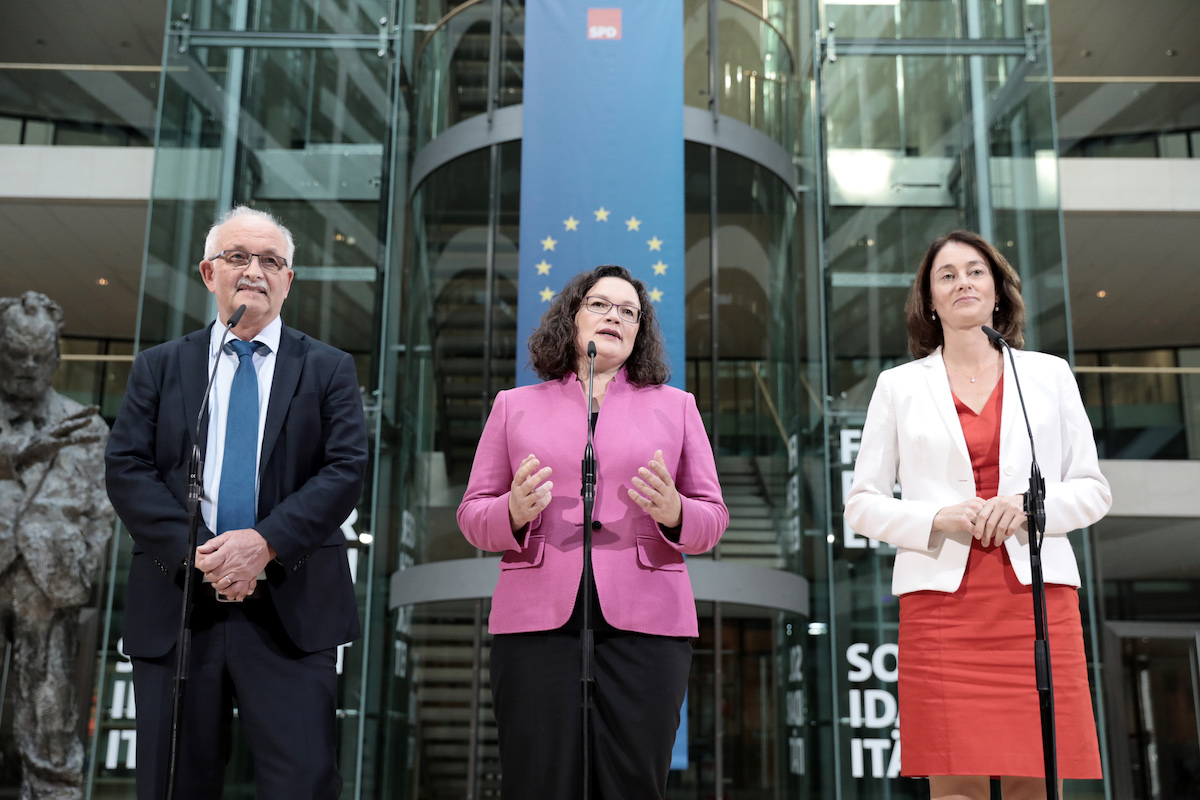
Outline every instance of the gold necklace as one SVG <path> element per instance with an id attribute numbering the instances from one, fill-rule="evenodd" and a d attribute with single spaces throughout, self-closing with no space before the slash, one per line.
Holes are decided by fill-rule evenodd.
<path id="1" fill-rule="evenodd" d="M 978 377 L 997 365 L 995 362 L 981 370 L 972 376 L 956 368 L 952 367 L 949 363 L 944 360 L 944 363 L 947 368 L 969 379 L 971 383 L 975 383 L 977 378 Z"/>

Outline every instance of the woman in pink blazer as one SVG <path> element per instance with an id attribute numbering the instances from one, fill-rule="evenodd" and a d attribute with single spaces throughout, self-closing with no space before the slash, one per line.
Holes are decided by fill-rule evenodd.
<path id="1" fill-rule="evenodd" d="M 597 471 L 592 541 L 595 685 L 591 735 L 594 798 L 664 798 L 671 752 L 692 658 L 690 638 L 698 635 L 697 616 L 684 556 L 712 549 L 728 524 L 710 444 L 692 395 L 669 386 L 660 331 L 645 286 L 622 267 L 604 266 L 572 278 L 554 301 L 530 339 L 531 364 L 545 383 L 501 392 L 496 399 L 478 447 L 457 520 L 467 539 L 483 550 L 504 553 L 490 617 L 492 691 L 499 736 L 504 798 L 578 798 L 581 784 L 580 631 L 582 626 L 583 518 L 581 466 L 589 417 L 587 344 L 596 344 L 594 394 L 590 403 Z"/>

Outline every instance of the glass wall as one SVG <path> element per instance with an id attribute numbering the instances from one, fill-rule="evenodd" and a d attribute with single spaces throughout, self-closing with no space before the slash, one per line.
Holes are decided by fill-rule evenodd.
<path id="1" fill-rule="evenodd" d="M 686 377 L 714 444 L 732 524 L 716 551 L 692 560 L 717 589 L 698 590 L 700 616 L 686 717 L 687 765 L 671 773 L 671 798 L 918 797 L 923 785 L 894 779 L 896 602 L 890 594 L 892 552 L 842 527 L 840 515 L 867 403 L 879 371 L 907 359 L 902 306 L 926 242 L 953 227 L 975 227 L 995 242 L 1021 272 L 1030 313 L 1029 346 L 1069 354 L 1058 204 L 1053 120 L 1042 4 L 969 0 L 838 2 L 686 0 L 684 6 Z M 487 617 L 496 564 L 468 545 L 455 521 L 478 439 L 496 393 L 512 386 L 526 355 L 516 337 L 521 147 L 524 3 L 518 0 L 176 1 L 170 11 L 137 345 L 141 349 L 200 328 L 216 313 L 196 270 L 211 217 L 236 202 L 281 215 L 297 237 L 296 276 L 283 321 L 355 355 L 372 442 L 368 490 L 346 527 L 366 634 L 340 654 L 340 758 L 346 797 L 417 798 L 497 796 L 499 765 L 488 680 Z M 114 544 L 93 749 L 92 795 L 131 797 L 133 724 L 128 665 L 119 650 L 129 538 Z M 736 602 L 725 598 L 736 573 L 741 584 L 796 587 L 786 599 Z M 230 796 L 252 792 L 248 749 L 240 742 L 230 770 Z"/>
<path id="2" fill-rule="evenodd" d="M 994 243 L 1020 273 L 1029 314 L 1026 347 L 1070 356 L 1055 156 L 1055 132 L 1043 5 L 1014 2 L 906 2 L 852 3 L 827 0 L 818 10 L 825 46 L 816 84 L 820 106 L 821 164 L 825 170 L 821 243 L 827 314 L 827 437 L 831 511 L 828 521 L 828 580 L 817 590 L 829 593 L 829 616 L 813 623 L 828 640 L 834 691 L 816 696 L 816 718 L 832 720 L 832 760 L 822 763 L 816 784 L 824 797 L 922 797 L 929 791 L 923 782 L 901 779 L 896 703 L 898 604 L 890 589 L 895 548 L 867 539 L 844 525 L 841 518 L 868 403 L 880 371 L 909 360 L 904 306 L 919 261 L 932 238 L 957 227 L 975 230 Z M 1088 575 L 1081 596 L 1086 631 L 1093 630 L 1095 605 Z M 1090 566 L 1087 534 L 1074 534 L 1073 542 L 1085 574 Z M 1089 662 L 1095 662 L 1095 639 L 1089 635 Z"/>
<path id="3" fill-rule="evenodd" d="M 374 486 L 381 459 L 377 459 L 383 337 L 392 310 L 384 303 L 397 241 L 403 241 L 409 128 L 408 96 L 397 52 L 393 2 L 175 2 L 169 14 L 136 348 L 143 349 L 203 327 L 215 318 L 215 307 L 198 274 L 206 232 L 218 211 L 240 203 L 270 211 L 284 221 L 295 237 L 295 279 L 282 313 L 284 323 L 354 355 L 373 446 L 367 489 L 358 508 L 344 523 L 365 635 L 338 652 L 340 766 L 347 797 L 376 796 L 377 773 L 363 768 L 378 733 L 382 682 L 383 645 L 382 616 L 387 582 L 370 543 L 376 532 Z M 90 789 L 92 796 L 132 797 L 136 710 L 128 660 L 121 652 L 125 578 L 132 542 L 122 531 L 115 539 L 92 742 Z M 227 796 L 253 796 L 253 772 L 245 742 L 238 741 L 227 774 Z M 391 545 L 393 536 L 376 539 Z"/>

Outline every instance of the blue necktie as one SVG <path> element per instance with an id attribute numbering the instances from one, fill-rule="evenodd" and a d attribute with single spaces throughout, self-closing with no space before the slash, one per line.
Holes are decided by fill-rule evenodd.
<path id="1" fill-rule="evenodd" d="M 240 360 L 232 382 L 229 398 L 219 491 L 215 534 L 219 535 L 229 530 L 253 528 L 256 522 L 255 497 L 259 418 L 258 380 L 253 361 L 254 352 L 267 346 L 261 343 L 235 340 L 225 345 L 226 352 L 235 352 Z"/>

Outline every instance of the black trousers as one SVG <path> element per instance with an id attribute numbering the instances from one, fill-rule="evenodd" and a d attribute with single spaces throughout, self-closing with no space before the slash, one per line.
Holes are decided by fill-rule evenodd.
<path id="1" fill-rule="evenodd" d="M 231 753 L 232 710 L 236 701 L 239 718 L 253 754 L 257 800 L 292 800 L 296 798 L 331 800 L 339 795 L 343 783 L 337 769 L 335 736 L 336 690 L 335 650 L 307 653 L 297 649 L 283 631 L 269 598 L 227 604 L 198 598 L 193 617 L 191 668 L 186 688 L 182 736 L 175 797 L 179 800 L 214 800 L 222 795 L 225 765 Z M 175 650 L 159 658 L 132 658 L 137 711 L 137 800 L 162 800 L 167 781 Z"/>
<path id="2" fill-rule="evenodd" d="M 594 800 L 660 800 L 665 797 L 672 748 L 687 687 L 692 648 L 687 640 L 620 632 L 595 632 L 594 687 L 591 735 L 592 745 L 592 796 Z M 503 800 L 576 800 L 581 796 L 582 768 L 581 686 L 580 681 L 581 650 L 578 630 L 496 635 L 491 646 L 490 674 L 499 738 Z"/>

